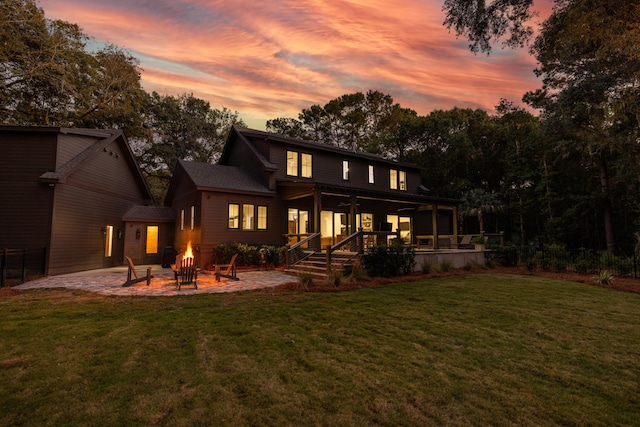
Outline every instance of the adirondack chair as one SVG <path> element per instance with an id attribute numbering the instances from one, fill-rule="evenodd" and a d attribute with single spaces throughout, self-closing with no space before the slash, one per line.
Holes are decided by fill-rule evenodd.
<path id="1" fill-rule="evenodd" d="M 238 254 L 234 254 L 229 263 L 230 264 L 219 264 L 215 265 L 215 271 L 216 281 L 220 282 L 221 276 L 233 280 L 239 280 L 236 275 L 236 259 Z"/>
<path id="2" fill-rule="evenodd" d="M 174 271 L 176 286 L 179 291 L 183 285 L 193 285 L 196 290 L 197 288 L 197 276 L 198 270 L 195 265 L 194 258 L 185 258 L 181 260 L 179 268 L 177 265 Z"/>
<path id="3" fill-rule="evenodd" d="M 149 286 L 151 280 L 154 276 L 151 273 L 152 268 L 148 267 L 146 272 L 146 276 L 140 277 L 137 272 L 134 264 L 131 258 L 127 256 L 125 256 L 128 266 L 127 281 L 121 286 L 127 287 L 140 282 L 146 281 L 147 286 Z"/>

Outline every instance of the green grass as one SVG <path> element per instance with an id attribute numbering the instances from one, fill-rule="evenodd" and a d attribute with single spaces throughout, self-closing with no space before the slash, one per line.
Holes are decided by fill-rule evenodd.
<path id="1" fill-rule="evenodd" d="M 104 297 L 70 290 L 35 290 L 0 299 L 0 425 L 309 425 L 631 425 L 640 423 L 640 296 L 593 286 L 529 276 L 471 274 L 336 293 L 292 293 L 266 291 L 159 298 Z"/>

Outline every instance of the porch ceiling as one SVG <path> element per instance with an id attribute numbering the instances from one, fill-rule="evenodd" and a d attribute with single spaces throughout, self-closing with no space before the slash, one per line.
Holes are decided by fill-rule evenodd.
<path id="1" fill-rule="evenodd" d="M 433 204 L 455 206 L 459 205 L 459 200 L 456 199 L 433 197 L 400 192 L 390 192 L 333 185 L 292 181 L 278 181 L 277 183 L 283 200 L 293 200 L 313 196 L 317 190 L 324 195 L 340 196 L 347 197 L 354 196 L 360 199 L 378 200 L 387 202 L 407 204 L 428 205 Z"/>

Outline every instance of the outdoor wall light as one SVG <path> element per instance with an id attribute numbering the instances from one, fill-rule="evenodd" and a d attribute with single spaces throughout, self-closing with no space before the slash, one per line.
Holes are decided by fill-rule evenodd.
<path id="1" fill-rule="evenodd" d="M 141 230 L 138 228 L 136 231 L 136 239 L 138 239 L 138 241 L 141 237 Z"/>
<path id="2" fill-rule="evenodd" d="M 118 239 L 122 239 L 123 233 L 121 229 L 119 228 L 118 227 L 117 233 L 117 237 Z"/>

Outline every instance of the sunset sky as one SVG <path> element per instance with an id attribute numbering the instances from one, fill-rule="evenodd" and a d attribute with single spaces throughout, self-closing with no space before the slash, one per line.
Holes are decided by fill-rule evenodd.
<path id="1" fill-rule="evenodd" d="M 397 103 L 425 115 L 436 109 L 449 109 L 454 107 L 492 109 L 502 97 L 520 104 L 523 93 L 540 87 L 540 81 L 532 74 L 536 64 L 526 48 L 513 50 L 497 46 L 490 56 L 470 53 L 466 39 L 458 39 L 443 26 L 442 0 L 342 0 L 280 0 L 276 1 L 216 0 L 38 0 L 47 18 L 63 20 L 80 25 L 84 33 L 100 42 L 108 42 L 126 49 L 141 61 L 142 81 L 145 90 L 174 95 L 186 93 L 208 100 L 213 108 L 225 107 L 238 112 L 250 127 L 264 129 L 266 120 L 278 117 L 296 117 L 301 110 L 315 104 L 321 105 L 344 94 L 377 90 L 392 96 Z M 536 4 L 544 18 L 549 12 L 549 5 L 539 0 Z"/>

